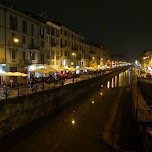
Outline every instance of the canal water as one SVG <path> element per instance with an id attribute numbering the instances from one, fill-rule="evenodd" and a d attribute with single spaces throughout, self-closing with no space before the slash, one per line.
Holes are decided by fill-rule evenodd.
<path id="1" fill-rule="evenodd" d="M 128 70 L 117 75 L 108 81 L 104 83 L 99 85 L 95 90 L 90 91 L 90 93 L 77 99 L 74 104 L 69 107 L 65 107 L 59 110 L 52 112 L 48 117 L 41 119 L 35 121 L 19 129 L 13 133 L 7 135 L 2 139 L 0 141 L 0 146 L 2 151 L 15 152 L 96 152 L 100 151 L 109 152 L 111 151 L 111 147 L 110 147 L 102 141 L 102 135 L 112 110 L 112 108 L 115 103 L 115 99 L 119 92 L 122 87 L 130 86 L 131 82 L 132 73 L 131 69 Z"/>

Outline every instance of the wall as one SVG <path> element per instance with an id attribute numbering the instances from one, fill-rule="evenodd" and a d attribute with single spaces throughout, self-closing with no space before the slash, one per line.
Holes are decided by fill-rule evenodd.
<path id="1" fill-rule="evenodd" d="M 138 85 L 142 94 L 143 95 L 145 99 L 148 99 L 152 100 L 152 84 L 151 83 L 143 82 L 139 80 L 138 81 Z"/>

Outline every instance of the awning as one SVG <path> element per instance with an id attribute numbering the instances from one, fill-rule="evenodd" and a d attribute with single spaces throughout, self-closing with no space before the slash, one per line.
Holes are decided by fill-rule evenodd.
<path id="1" fill-rule="evenodd" d="M 24 77 L 29 76 L 27 74 L 19 72 L 8 72 L 4 73 L 0 73 L 0 76 L 19 76 Z"/>
<path id="2" fill-rule="evenodd" d="M 96 69 L 92 67 L 88 67 L 88 69 L 93 70 L 94 70 Z"/>
<path id="3" fill-rule="evenodd" d="M 68 68 L 60 67 L 62 68 L 57 68 L 54 70 L 59 71 L 64 71 L 68 70 Z"/>
<path id="4" fill-rule="evenodd" d="M 42 68 L 37 70 L 32 71 L 28 71 L 31 73 L 36 73 L 34 72 L 41 73 L 53 73 L 57 71 L 52 69 L 46 69 Z"/>

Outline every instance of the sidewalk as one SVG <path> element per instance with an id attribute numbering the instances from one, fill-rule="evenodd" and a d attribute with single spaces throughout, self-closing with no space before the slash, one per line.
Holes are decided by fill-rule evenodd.
<path id="1" fill-rule="evenodd" d="M 147 103 L 144 99 L 141 93 L 139 88 L 137 86 L 137 81 L 136 74 L 134 80 L 133 78 L 132 87 L 132 95 L 134 107 L 134 115 L 135 119 L 139 122 L 152 122 L 152 111 Z"/>

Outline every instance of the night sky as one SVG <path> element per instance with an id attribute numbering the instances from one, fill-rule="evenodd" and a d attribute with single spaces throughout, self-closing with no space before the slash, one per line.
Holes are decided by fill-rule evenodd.
<path id="1" fill-rule="evenodd" d="M 43 12 L 49 14 L 53 19 L 62 23 L 73 29 L 77 32 L 84 36 L 87 42 L 91 42 L 98 43 L 102 45 L 111 50 L 112 54 L 122 54 L 131 59 L 136 59 L 138 55 L 140 55 L 144 50 L 152 48 L 152 11 L 151 7 L 152 5 L 152 1 L 144 0 L 78 0 L 74 1 L 70 0 L 36 0 L 7 0 L 14 4 L 18 7 L 24 9 L 34 12 Z"/>

